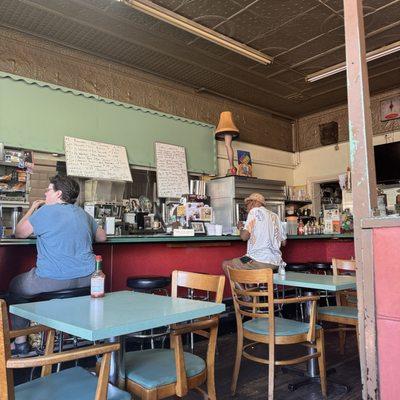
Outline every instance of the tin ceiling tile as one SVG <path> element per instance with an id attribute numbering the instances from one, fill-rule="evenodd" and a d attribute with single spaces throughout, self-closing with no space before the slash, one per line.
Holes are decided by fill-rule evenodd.
<path id="1" fill-rule="evenodd" d="M 366 34 L 398 22 L 400 18 L 400 1 L 399 3 L 393 4 L 368 15 L 364 18 Z"/>
<path id="2" fill-rule="evenodd" d="M 342 35 L 338 35 L 335 31 L 335 33 L 325 34 L 317 38 L 304 43 L 297 47 L 282 54 L 276 56 L 275 60 L 282 62 L 288 65 L 295 65 L 311 58 L 325 57 L 325 53 L 330 51 L 336 47 L 344 45 L 344 38 Z"/>
<path id="3" fill-rule="evenodd" d="M 366 45 L 367 51 L 371 51 L 377 49 L 395 42 L 399 41 L 400 37 L 400 25 L 399 25 L 380 33 L 382 34 L 372 36 L 367 38 L 366 41 Z"/>
<path id="4" fill-rule="evenodd" d="M 251 45 L 255 48 L 259 50 L 268 54 L 276 55 L 287 51 L 294 47 L 301 45 L 304 42 L 299 36 L 291 34 L 289 31 L 282 28 L 282 29 L 264 35 L 260 35 L 257 39 L 253 41 Z"/>
<path id="5" fill-rule="evenodd" d="M 190 47 L 195 49 L 199 49 L 217 57 L 221 57 L 221 59 L 229 53 L 230 53 L 230 51 L 223 47 L 215 44 L 211 42 L 204 39 L 199 38 L 194 41 L 190 43 Z"/>
<path id="6" fill-rule="evenodd" d="M 299 71 L 292 70 L 288 69 L 286 70 L 282 69 L 279 74 L 273 76 L 272 80 L 273 79 L 277 81 L 286 83 L 287 84 L 292 84 L 292 82 L 296 82 L 300 80 L 303 81 L 305 80 L 305 75 Z"/>
<path id="7" fill-rule="evenodd" d="M 117 1 L 112 1 L 109 8 L 105 11 L 112 17 L 122 18 L 123 19 L 131 22 L 139 26 L 147 27 L 151 27 L 156 24 L 157 24 L 159 20 L 146 14 L 132 8 L 121 2 Z"/>
<path id="8" fill-rule="evenodd" d="M 173 11 L 186 4 L 186 3 L 191 0 L 152 0 L 152 2 L 160 6 L 168 9 Z"/>
<path id="9" fill-rule="evenodd" d="M 235 3 L 229 0 L 191 0 L 183 3 L 179 8 L 174 8 L 175 12 L 187 18 L 193 19 L 201 24 L 201 19 L 205 17 L 214 15 L 224 17 L 225 19 L 228 18 L 239 11 L 242 7 Z M 170 9 L 170 6 L 165 7 Z"/>
<path id="10" fill-rule="evenodd" d="M 307 75 L 321 70 L 328 67 L 332 66 L 345 61 L 345 48 L 341 48 L 333 52 L 325 55 L 324 57 L 313 60 L 296 67 L 296 69 L 303 73 L 307 74 Z"/>
<path id="11" fill-rule="evenodd" d="M 259 17 L 264 19 L 265 27 L 266 31 L 275 29 L 284 24 L 288 21 L 314 8 L 318 4 L 316 0 L 270 0 L 266 1 L 259 1 L 249 7 L 248 11 Z"/>
<path id="12" fill-rule="evenodd" d="M 264 19 L 246 10 L 242 13 L 230 19 L 230 23 L 232 23 L 234 28 L 231 37 L 243 43 L 247 43 L 252 41 L 257 37 L 265 33 L 267 29 Z M 215 29 L 218 32 L 223 33 L 223 25 Z"/>

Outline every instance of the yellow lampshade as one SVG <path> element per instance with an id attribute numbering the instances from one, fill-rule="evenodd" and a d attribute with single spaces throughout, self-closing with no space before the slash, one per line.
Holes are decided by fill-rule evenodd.
<path id="1" fill-rule="evenodd" d="M 230 135 L 231 135 L 233 140 L 237 139 L 239 136 L 239 131 L 235 124 L 234 125 L 232 114 L 230 111 L 223 111 L 225 112 L 221 112 L 219 122 L 215 132 L 215 139 L 218 140 L 224 140 L 225 135 L 229 134 Z"/>

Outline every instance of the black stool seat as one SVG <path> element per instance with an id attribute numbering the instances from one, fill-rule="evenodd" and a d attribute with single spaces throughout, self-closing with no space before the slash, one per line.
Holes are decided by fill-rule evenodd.
<path id="1" fill-rule="evenodd" d="M 148 275 L 150 276 L 145 276 L 127 277 L 127 286 L 132 289 L 136 290 L 149 291 L 159 289 L 163 289 L 170 285 L 171 281 L 171 277 L 161 276 L 154 276 Z"/>
<path id="2" fill-rule="evenodd" d="M 309 264 L 310 269 L 318 270 L 323 271 L 330 271 L 331 269 L 331 265 L 330 263 L 322 262 L 313 262 Z"/>
<path id="3" fill-rule="evenodd" d="M 286 271 L 295 272 L 308 272 L 310 269 L 310 265 L 308 264 L 300 264 L 295 263 L 291 264 L 287 264 L 285 268 Z"/>
<path id="4" fill-rule="evenodd" d="M 49 292 L 44 292 L 39 294 L 32 299 L 32 301 L 44 301 L 56 299 L 60 299 L 77 297 L 81 296 L 90 295 L 90 286 L 86 286 L 88 287 L 75 288 Z"/>

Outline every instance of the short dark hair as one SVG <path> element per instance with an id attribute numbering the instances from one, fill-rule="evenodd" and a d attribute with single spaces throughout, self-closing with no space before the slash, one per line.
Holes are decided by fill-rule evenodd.
<path id="1" fill-rule="evenodd" d="M 80 192 L 80 188 L 78 182 L 72 178 L 68 176 L 61 175 L 57 175 L 49 179 L 51 184 L 53 184 L 54 190 L 56 191 L 60 190 L 62 192 L 61 199 L 67 203 L 74 204 Z"/>

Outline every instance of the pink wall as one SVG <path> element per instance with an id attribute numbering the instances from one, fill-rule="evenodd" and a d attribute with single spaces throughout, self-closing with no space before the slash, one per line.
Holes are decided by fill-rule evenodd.
<path id="1" fill-rule="evenodd" d="M 398 363 L 400 359 L 400 244 L 400 227 L 394 227 L 392 228 L 382 228 L 374 229 L 374 247 L 375 281 L 377 324 L 379 375 L 380 389 L 380 400 L 397 400 L 400 398 L 398 386 L 400 375 L 398 368 Z"/>

